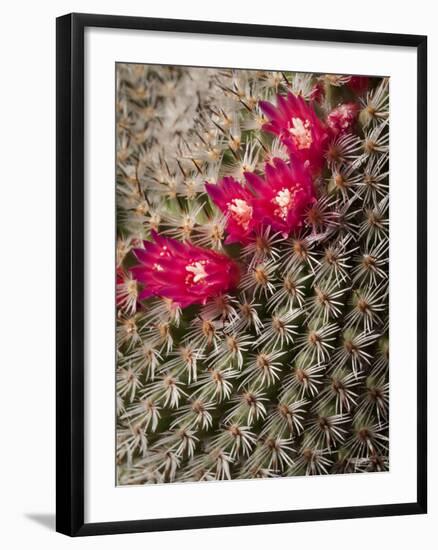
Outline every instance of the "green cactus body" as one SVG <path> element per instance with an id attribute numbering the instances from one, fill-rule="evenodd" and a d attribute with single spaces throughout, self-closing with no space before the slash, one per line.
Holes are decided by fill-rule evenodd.
<path id="1" fill-rule="evenodd" d="M 117 379 L 117 481 L 119 485 L 363 472 L 388 470 L 389 357 L 388 324 L 388 143 L 389 81 L 383 78 L 239 70 L 117 64 Z M 202 290 L 213 278 L 207 267 L 214 261 L 218 275 L 228 283 L 220 293 L 215 286 L 207 298 L 179 297 L 159 290 L 163 267 L 157 259 L 150 280 L 158 279 L 149 296 L 144 297 L 145 283 L 138 279 L 139 252 L 156 236 L 181 243 L 181 254 L 187 254 L 186 280 L 179 283 Z M 276 108 L 289 93 L 299 98 L 316 119 L 292 117 L 286 133 L 275 134 L 267 101 Z M 306 191 L 301 180 L 279 190 L 265 205 L 253 189 L 258 186 L 270 193 L 280 170 L 295 170 L 290 177 L 311 181 Z M 213 193 L 227 177 L 245 190 L 221 210 Z M 166 276 L 170 287 L 177 284 L 177 264 Z M 319 138 L 311 125 L 321 124 L 319 150 L 311 150 Z M 278 225 L 268 223 L 269 215 L 278 217 Z M 253 218 L 269 207 L 273 213 Z M 292 223 L 290 213 L 294 207 L 297 214 Z M 200 249 L 215 253 L 204 257 Z M 242 234 L 241 241 L 229 237 Z"/>

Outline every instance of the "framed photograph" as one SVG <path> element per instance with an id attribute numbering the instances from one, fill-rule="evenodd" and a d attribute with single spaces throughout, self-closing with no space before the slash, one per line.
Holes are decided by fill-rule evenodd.
<path id="1" fill-rule="evenodd" d="M 74 536 L 426 513 L 426 90 L 427 42 L 424 36 L 80 14 L 70 14 L 57 19 L 57 531 Z"/>

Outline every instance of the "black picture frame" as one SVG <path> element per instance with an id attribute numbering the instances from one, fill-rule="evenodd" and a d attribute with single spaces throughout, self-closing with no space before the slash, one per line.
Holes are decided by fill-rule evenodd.
<path id="1" fill-rule="evenodd" d="M 70 536 L 78 536 L 265 524 L 427 513 L 427 423 L 426 406 L 427 360 L 426 323 L 427 295 L 426 220 L 427 106 L 427 40 L 425 36 L 212 22 L 73 13 L 60 17 L 56 21 L 57 93 L 56 111 L 57 121 L 57 309 L 56 436 L 57 469 L 56 530 Z M 84 523 L 84 239 L 84 31 L 86 27 L 94 27 L 224 35 L 396 46 L 415 48 L 417 53 L 417 160 L 417 277 L 417 347 L 417 501 L 406 503 L 300 510 L 152 519 L 98 523 Z"/>

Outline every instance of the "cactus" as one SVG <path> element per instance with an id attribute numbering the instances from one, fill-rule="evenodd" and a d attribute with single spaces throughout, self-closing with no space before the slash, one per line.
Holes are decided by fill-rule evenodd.
<path id="1" fill-rule="evenodd" d="M 389 79 L 375 77 L 117 64 L 116 120 L 117 126 L 117 373 L 117 481 L 118 485 L 381 471 L 389 469 L 388 320 L 388 217 Z"/>

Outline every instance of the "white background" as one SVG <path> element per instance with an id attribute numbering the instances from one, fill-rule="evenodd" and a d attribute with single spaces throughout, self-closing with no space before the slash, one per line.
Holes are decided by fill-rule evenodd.
<path id="1" fill-rule="evenodd" d="M 206 531 L 130 535 L 71 540 L 53 532 L 54 494 L 54 329 L 55 281 L 54 277 L 55 137 L 55 16 L 72 11 L 117 13 L 131 15 L 218 20 L 425 34 L 429 35 L 430 77 L 430 92 L 437 90 L 438 76 L 436 62 L 438 32 L 435 27 L 435 18 L 428 8 L 432 3 L 425 0 L 407 4 L 408 9 L 403 9 L 400 2 L 325 2 L 255 1 L 238 3 L 233 0 L 207 3 L 196 0 L 177 2 L 162 0 L 146 7 L 137 1 L 124 0 L 122 9 L 120 1 L 59 1 L 51 7 L 41 3 L 15 2 L 2 9 L 0 41 L 1 69 L 1 181 L 2 291 L 1 418 L 1 520 L 0 541 L 5 548 L 65 548 L 70 547 L 117 548 L 122 545 L 149 546 L 161 549 L 197 548 L 207 544 L 211 549 L 244 545 L 255 549 L 276 546 L 332 549 L 381 547 L 410 548 L 421 545 L 431 548 L 438 518 L 437 471 L 433 463 L 430 472 L 430 514 L 426 516 L 219 529 Z M 434 205 L 438 197 L 433 181 L 438 179 L 431 152 L 438 149 L 438 139 L 435 132 L 430 138 L 429 204 Z M 437 399 L 430 399 L 430 431 L 435 433 L 438 416 Z M 429 277 L 432 282 L 438 276 L 436 258 L 431 256 Z M 438 376 L 431 357 L 430 389 L 437 387 Z M 437 439 L 430 437 L 430 458 L 437 456 Z M 429 109 L 431 123 L 437 118 L 436 102 L 431 101 Z M 437 292 L 430 286 L 430 311 L 437 300 Z M 436 317 L 431 319 L 430 340 L 437 329 Z M 435 242 L 436 232 L 430 226 L 430 242 Z"/>

